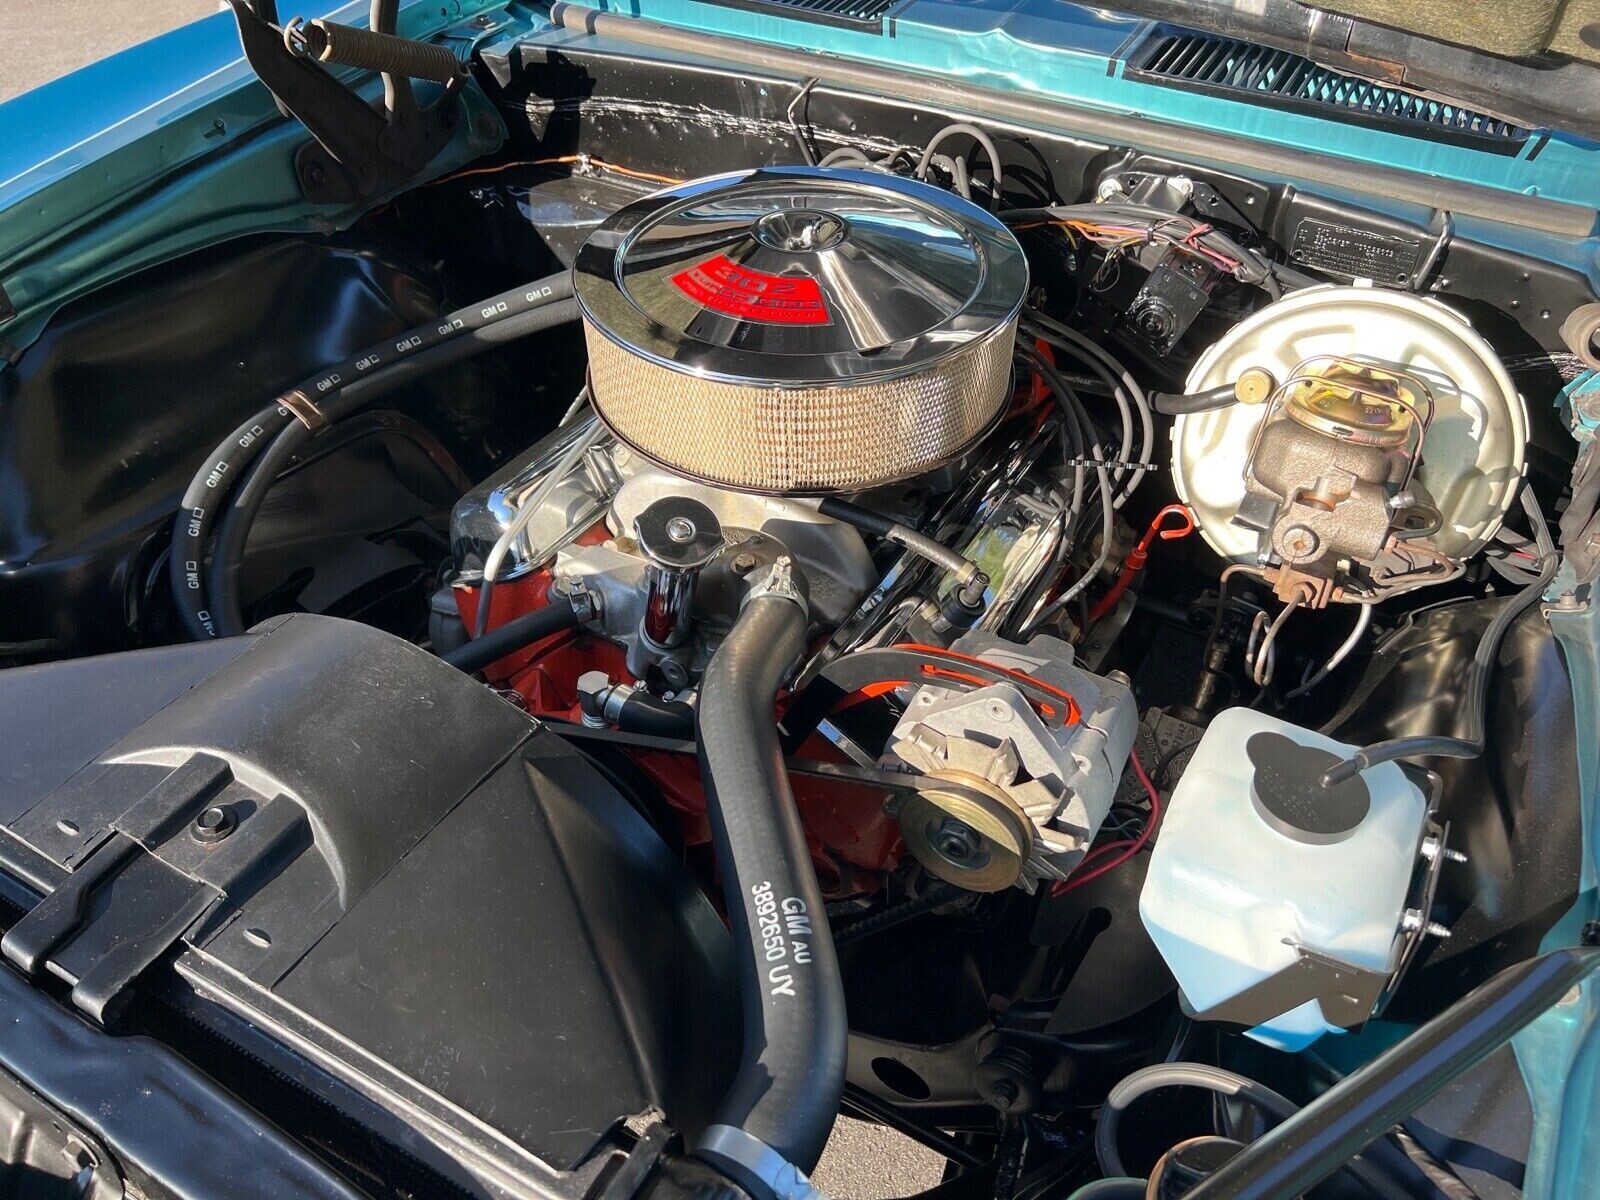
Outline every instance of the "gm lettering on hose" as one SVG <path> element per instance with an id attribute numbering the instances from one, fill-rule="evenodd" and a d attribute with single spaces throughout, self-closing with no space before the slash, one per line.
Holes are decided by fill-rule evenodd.
<path id="1" fill-rule="evenodd" d="M 777 898 L 770 882 L 764 881 L 752 886 L 753 910 L 766 964 L 766 982 L 771 996 L 795 997 L 794 982 L 795 970 L 812 962 L 809 944 L 813 936 L 810 915 L 806 903 L 798 897 Z"/>
<path id="2" fill-rule="evenodd" d="M 831 320 L 817 280 L 806 275 L 776 275 L 740 266 L 724 255 L 718 255 L 672 277 L 672 283 L 687 296 L 707 309 L 748 321 L 792 325 L 828 325 Z"/>

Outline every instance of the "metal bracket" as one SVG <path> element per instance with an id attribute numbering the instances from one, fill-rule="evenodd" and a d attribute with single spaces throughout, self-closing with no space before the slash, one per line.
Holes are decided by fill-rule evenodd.
<path id="1" fill-rule="evenodd" d="M 1390 974 L 1370 971 L 1296 945 L 1297 962 L 1203 1012 L 1194 1014 L 1194 1020 L 1224 1022 L 1253 1028 L 1315 999 L 1328 1023 L 1348 1030 L 1358 1027 L 1368 1020 L 1389 986 Z"/>
<path id="2" fill-rule="evenodd" d="M 675 1133 L 658 1111 L 649 1115 L 649 1123 L 640 1133 L 638 1139 L 614 1170 L 607 1174 L 586 1200 L 632 1200 L 639 1192 L 655 1167 Z"/>
<path id="3" fill-rule="evenodd" d="M 373 198 L 409 182 L 449 144 L 461 115 L 460 96 L 464 72 L 447 83 L 440 98 L 426 109 L 418 108 L 405 75 L 385 73 L 385 101 L 378 107 L 369 104 L 316 63 L 293 53 L 277 23 L 276 0 L 230 0 L 246 59 L 285 114 L 299 120 L 314 138 L 296 153 L 297 178 L 303 195 L 311 203 L 346 203 Z M 373 11 L 393 13 L 393 6 L 378 0 Z"/>
<path id="4" fill-rule="evenodd" d="M 999 683 L 1011 684 L 1019 689 L 1048 729 L 1058 729 L 1081 719 L 1073 698 L 1022 672 L 941 647 L 907 644 L 859 649 L 828 663 L 801 691 L 780 722 L 785 751 L 792 754 L 844 698 L 861 689 L 888 682 L 933 686 L 965 691 Z"/>
<path id="5" fill-rule="evenodd" d="M 1417 928 L 1406 932 L 1392 971 L 1375 972 L 1294 944 L 1297 962 L 1201 1013 L 1192 1014 L 1195 1020 L 1223 1022 L 1253 1027 L 1283 1015 L 1315 999 L 1327 1023 L 1345 1029 L 1355 1029 L 1380 1014 L 1415 959 L 1426 932 L 1426 920 Z M 1432 819 L 1441 785 L 1437 774 L 1415 770 L 1412 778 L 1430 789 L 1429 816 L 1424 826 L 1423 843 L 1433 842 L 1435 850 L 1411 890 L 1411 900 L 1424 916 L 1432 909 L 1443 865 L 1450 857 L 1447 851 L 1450 826 Z"/>

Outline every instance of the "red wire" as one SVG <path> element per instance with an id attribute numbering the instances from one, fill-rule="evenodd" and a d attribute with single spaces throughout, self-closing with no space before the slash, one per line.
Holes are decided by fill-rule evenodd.
<path id="1" fill-rule="evenodd" d="M 1154 834 L 1162 812 L 1162 804 L 1158 789 L 1143 766 L 1136 752 L 1130 752 L 1130 762 L 1150 801 L 1150 814 L 1143 829 L 1137 838 L 1114 842 L 1094 849 L 1081 861 L 1069 877 L 1052 884 L 1051 896 L 1059 896 L 1106 874 L 1125 863 L 1137 854 L 1147 845 Z M 1083 869 L 1091 860 L 1118 849 L 1123 851 L 1113 859 L 1087 871 Z"/>

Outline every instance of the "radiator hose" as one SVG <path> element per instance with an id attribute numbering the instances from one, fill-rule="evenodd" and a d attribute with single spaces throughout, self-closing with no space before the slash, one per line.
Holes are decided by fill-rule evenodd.
<path id="1" fill-rule="evenodd" d="M 843 987 L 822 899 L 786 772 L 773 713 L 778 690 L 805 650 L 807 612 L 799 593 L 769 585 L 756 588 L 704 674 L 697 717 L 698 753 L 739 966 L 743 1020 L 743 1052 L 737 1075 L 695 1151 L 762 1200 L 808 1194 L 806 1175 L 818 1161 L 842 1099 L 847 1027 Z"/>

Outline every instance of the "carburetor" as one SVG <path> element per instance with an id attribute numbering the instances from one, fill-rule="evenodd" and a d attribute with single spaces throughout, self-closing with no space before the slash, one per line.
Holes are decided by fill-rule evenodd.
<path id="1" fill-rule="evenodd" d="M 1232 522 L 1260 534 L 1259 558 L 1281 599 L 1319 608 L 1332 598 L 1342 570 L 1357 567 L 1382 574 L 1384 558 L 1406 552 L 1408 563 L 1432 559 L 1443 572 L 1451 568 L 1447 560 L 1416 540 L 1439 529 L 1440 512 L 1415 476 L 1435 403 L 1424 381 L 1403 371 L 1335 356 L 1321 356 L 1300 363 L 1290 378 L 1272 388 L 1245 467 L 1245 493 Z M 1266 373 L 1245 380 L 1247 387 Z"/>
<path id="2" fill-rule="evenodd" d="M 972 891 L 991 892 L 1018 885 L 1031 892 L 1039 881 L 1064 878 L 1086 852 L 1112 805 L 1138 726 L 1136 706 L 1127 678 L 1116 672 L 1102 678 L 1074 665 L 1071 645 L 1043 634 L 1023 646 L 977 630 L 958 639 L 952 648 L 958 655 L 1015 673 L 1019 682 L 996 682 L 971 690 L 927 684 L 916 689 L 890 739 L 888 755 L 893 763 L 913 766 L 933 783 L 902 802 L 897 817 L 908 849 L 934 876 Z"/>

